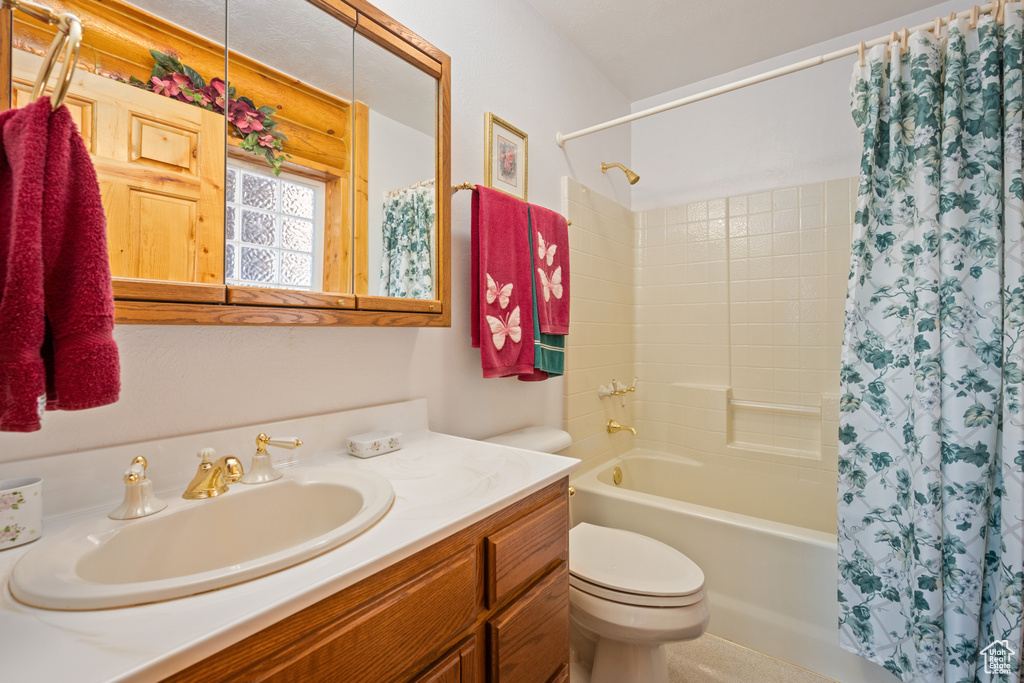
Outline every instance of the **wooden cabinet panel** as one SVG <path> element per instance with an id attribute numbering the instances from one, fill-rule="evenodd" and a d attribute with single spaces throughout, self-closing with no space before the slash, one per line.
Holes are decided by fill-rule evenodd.
<path id="1" fill-rule="evenodd" d="M 195 174 L 197 165 L 198 151 L 198 134 L 191 130 L 170 126 L 138 117 L 132 117 L 131 160 L 135 162 L 166 165 L 174 170 L 180 170 Z"/>
<path id="2" fill-rule="evenodd" d="M 505 597 L 515 591 L 556 559 L 567 560 L 568 532 L 567 499 L 562 498 L 532 513 L 524 519 L 488 536 L 486 542 L 487 572 L 487 593 L 488 605 L 493 607 Z"/>
<path id="3" fill-rule="evenodd" d="M 426 671 L 413 679 L 412 683 L 476 683 L 475 675 L 476 635 L 465 641 Z"/>
<path id="4" fill-rule="evenodd" d="M 552 680 L 568 662 L 569 650 L 569 604 L 567 563 L 561 563 L 558 568 L 549 574 L 524 595 L 488 623 L 488 665 L 490 680 L 505 683 L 534 683 Z"/>

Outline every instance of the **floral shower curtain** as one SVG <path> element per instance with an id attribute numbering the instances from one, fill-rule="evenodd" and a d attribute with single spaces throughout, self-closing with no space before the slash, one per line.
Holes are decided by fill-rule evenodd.
<path id="1" fill-rule="evenodd" d="M 841 646 L 884 666 L 903 681 L 1019 681 L 1024 518 L 1024 432 L 1021 403 L 1024 386 L 1024 251 L 1022 221 L 1022 24 L 1020 3 L 1007 8 L 1005 27 L 984 15 L 975 30 L 956 20 L 942 42 L 929 33 L 911 35 L 907 54 L 877 46 L 853 77 L 853 115 L 864 141 L 842 354 L 839 483 L 839 625 Z"/>
<path id="2" fill-rule="evenodd" d="M 382 296 L 422 299 L 434 299 L 433 276 L 433 232 L 435 218 L 434 195 L 434 181 L 430 180 L 411 187 L 391 192 L 386 195 L 383 208 L 383 250 L 380 279 Z"/>

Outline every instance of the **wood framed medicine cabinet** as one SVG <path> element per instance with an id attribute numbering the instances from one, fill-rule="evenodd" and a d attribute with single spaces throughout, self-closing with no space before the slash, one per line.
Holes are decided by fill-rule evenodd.
<path id="1" fill-rule="evenodd" d="M 145 0 L 49 0 L 52 10 L 70 12 L 81 18 L 86 36 L 66 103 L 80 129 L 97 170 L 106 213 L 118 324 L 398 326 L 450 326 L 450 248 L 451 194 L 450 153 L 450 57 L 365 0 L 191 0 L 179 3 Z M 242 137 L 223 114 L 126 84 L 129 78 L 147 82 L 154 64 L 150 49 L 174 56 L 211 85 L 215 77 L 266 110 L 285 140 L 280 177 L 260 157 L 241 148 Z M 384 296 L 379 285 L 381 198 L 384 192 L 429 184 L 433 184 L 428 297 L 420 298 Z M 0 10 L 0 108 L 27 105 L 39 64 L 53 36 L 53 29 L 12 10 Z M 237 280 L 242 250 L 264 245 L 262 233 L 253 238 L 240 237 L 243 213 L 275 223 L 276 246 L 283 251 L 285 223 L 315 223 L 309 256 L 280 251 L 272 268 L 283 274 L 285 253 L 310 270 L 302 287 Z M 284 210 L 287 188 L 308 185 L 315 190 L 316 215 L 291 218 Z M 240 188 L 244 173 L 246 182 L 277 184 L 276 209 L 246 204 Z M 415 166 L 411 149 L 420 152 Z"/>

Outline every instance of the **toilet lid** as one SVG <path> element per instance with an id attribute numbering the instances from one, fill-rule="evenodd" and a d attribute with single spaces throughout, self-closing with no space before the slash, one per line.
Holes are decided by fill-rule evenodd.
<path id="1" fill-rule="evenodd" d="M 674 597 L 690 595 L 702 590 L 704 583 L 704 575 L 700 568 L 686 556 L 668 545 L 648 537 L 628 531 L 582 523 L 570 530 L 569 573 L 590 584 L 621 593 L 647 596 Z"/>

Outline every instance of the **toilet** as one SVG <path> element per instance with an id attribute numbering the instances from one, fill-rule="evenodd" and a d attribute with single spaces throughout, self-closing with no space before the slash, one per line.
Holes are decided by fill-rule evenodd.
<path id="1" fill-rule="evenodd" d="M 585 523 L 581 523 L 570 530 L 569 575 L 571 638 L 582 667 L 591 669 L 590 683 L 668 683 L 668 674 L 665 647 L 667 643 L 695 639 L 704 633 L 710 620 L 702 571 L 693 561 L 670 546 L 637 533 Z"/>
<path id="2" fill-rule="evenodd" d="M 569 531 L 570 636 L 572 649 L 578 659 L 573 665 L 572 680 L 586 679 L 586 669 L 590 674 L 590 683 L 669 683 L 665 647 L 667 643 L 696 639 L 704 633 L 710 620 L 702 571 L 692 560 L 672 547 L 638 533 L 581 522 Z M 572 443 L 567 433 L 544 427 L 533 427 L 486 439 L 495 443 L 545 452 L 556 452 Z"/>

